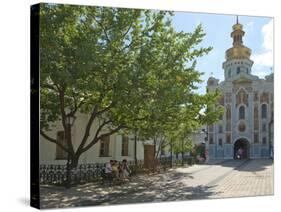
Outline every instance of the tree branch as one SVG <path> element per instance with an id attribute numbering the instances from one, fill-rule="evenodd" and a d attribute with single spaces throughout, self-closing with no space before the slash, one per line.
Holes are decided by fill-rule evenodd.
<path id="1" fill-rule="evenodd" d="M 69 153 L 68 149 L 63 146 L 63 145 L 58 142 L 57 141 L 57 140 L 52 138 L 46 134 L 43 130 L 40 130 L 40 133 L 44 138 L 52 143 L 54 143 L 64 150 L 65 151 Z"/>
<path id="2" fill-rule="evenodd" d="M 100 126 L 96 132 L 95 136 L 89 144 L 83 149 L 82 149 L 81 153 L 87 151 L 89 149 L 101 139 L 105 137 L 113 134 L 119 131 L 120 129 L 125 128 L 125 125 L 120 125 L 114 129 L 109 132 L 103 134 L 99 136 L 98 135 L 101 130 L 105 125 L 110 123 L 111 121 L 112 120 L 107 120 L 109 121 L 106 121 Z"/>
<path id="3" fill-rule="evenodd" d="M 102 129 L 103 127 L 113 121 L 111 120 L 107 120 L 109 121 L 104 121 L 103 124 L 100 125 L 97 130 L 95 134 L 95 136 L 93 140 L 91 141 L 95 140 Z M 79 153 L 83 153 L 84 151 L 84 149 L 83 149 L 89 135 L 85 138 L 85 141 L 83 137 L 83 140 L 80 145 L 77 151 Z M 91 145 L 91 142 L 90 143 Z"/>
<path id="4" fill-rule="evenodd" d="M 97 112 L 97 115 L 99 115 L 106 112 L 115 105 L 115 102 L 111 102 L 111 104 L 101 110 Z"/>
<path id="5" fill-rule="evenodd" d="M 108 42 L 109 43 L 112 41 L 110 40 L 106 30 L 102 24 L 101 22 L 97 21 L 95 17 L 93 16 L 92 16 L 95 21 L 102 29 L 105 35 L 106 39 Z"/>
<path id="6" fill-rule="evenodd" d="M 82 150 L 90 134 L 90 130 L 94 120 L 96 117 L 97 116 L 98 104 L 96 104 L 93 110 L 89 119 L 85 130 L 84 135 L 80 144 L 77 150 L 77 153 L 82 152 Z"/>
<path id="7" fill-rule="evenodd" d="M 64 98 L 65 96 L 64 90 L 59 90 L 59 96 L 60 108 L 62 119 L 62 124 L 66 135 L 68 150 L 69 153 L 74 154 L 74 152 L 71 136 L 71 129 L 66 122 L 65 104 Z"/>
<path id="8" fill-rule="evenodd" d="M 122 35 L 121 39 L 124 39 L 126 35 L 127 35 L 129 31 L 132 27 L 133 21 L 132 21 L 129 26 L 125 33 Z"/>

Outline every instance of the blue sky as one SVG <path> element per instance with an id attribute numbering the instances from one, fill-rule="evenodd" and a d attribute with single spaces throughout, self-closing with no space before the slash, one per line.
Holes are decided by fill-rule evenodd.
<path id="1" fill-rule="evenodd" d="M 205 93 L 206 81 L 211 75 L 221 80 L 224 80 L 224 72 L 222 68 L 222 64 L 224 61 L 225 51 L 232 46 L 232 38 L 229 36 L 232 31 L 232 27 L 236 22 L 236 16 L 232 15 L 225 15 L 201 13 L 179 12 L 175 12 L 172 22 L 177 31 L 192 32 L 200 22 L 206 35 L 200 45 L 205 47 L 212 46 L 213 50 L 207 55 L 197 60 L 197 69 L 201 72 L 206 73 L 201 77 L 204 81 L 199 88 L 199 93 Z M 273 67 L 273 22 L 272 18 L 265 17 L 243 16 L 239 16 L 239 23 L 241 23 L 245 32 L 245 36 L 243 38 L 244 45 L 252 49 L 252 54 L 251 58 L 254 62 L 252 69 L 252 74 L 256 75 L 262 78 L 266 75 L 271 73 L 271 67 Z"/>

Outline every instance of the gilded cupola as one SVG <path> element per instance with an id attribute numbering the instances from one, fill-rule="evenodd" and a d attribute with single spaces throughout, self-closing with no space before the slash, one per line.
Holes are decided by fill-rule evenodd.
<path id="1" fill-rule="evenodd" d="M 233 39 L 233 46 L 227 50 L 225 55 L 226 59 L 226 61 L 234 59 L 250 59 L 251 53 L 251 49 L 243 45 L 243 37 L 245 33 L 243 30 L 243 25 L 239 23 L 238 18 L 238 16 L 237 15 L 236 24 L 234 24 L 232 28 L 233 30 L 231 34 L 231 36 Z"/>

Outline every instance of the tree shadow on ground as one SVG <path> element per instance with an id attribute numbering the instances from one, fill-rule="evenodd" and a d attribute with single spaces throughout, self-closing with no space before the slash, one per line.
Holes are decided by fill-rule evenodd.
<path id="1" fill-rule="evenodd" d="M 214 194 L 212 190 L 214 186 L 206 186 L 188 187 L 181 183 L 177 183 L 173 182 L 171 183 L 167 183 L 156 190 L 153 186 L 145 187 L 139 187 L 135 189 L 122 189 L 122 191 L 117 194 L 113 193 L 104 198 L 97 201 L 90 197 L 82 201 L 75 205 L 76 206 L 104 205 L 113 204 L 121 204 L 144 203 L 154 202 L 175 201 L 181 201 L 195 199 L 204 199 L 208 198 Z"/>
<path id="2" fill-rule="evenodd" d="M 62 187 L 50 186 L 41 186 L 40 192 L 41 194 L 41 204 L 42 208 L 74 207 L 75 206 L 105 205 L 118 204 L 143 203 L 169 201 L 177 201 L 193 199 L 204 199 L 217 197 L 219 193 L 215 192 L 218 184 L 216 182 L 221 178 L 216 178 L 208 184 L 196 186 L 191 186 L 186 183 L 189 179 L 192 180 L 195 173 L 220 166 L 234 168 L 225 171 L 221 177 L 225 177 L 233 170 L 244 172 L 251 172 L 253 173 L 264 170 L 272 165 L 272 161 L 266 159 L 264 160 L 229 160 L 222 163 L 212 165 L 190 171 L 193 169 L 184 169 L 178 168 L 170 170 L 164 173 L 152 175 L 141 175 L 132 177 L 130 182 L 119 185 L 110 186 L 106 184 L 102 185 L 99 183 L 89 183 L 68 189 Z"/>
<path id="3" fill-rule="evenodd" d="M 93 183 L 82 185 L 69 189 L 65 189 L 53 187 L 41 187 L 42 193 L 41 204 L 43 208 L 49 208 L 81 206 L 100 205 L 120 204 L 141 203 L 153 202 L 172 201 L 177 201 L 193 199 L 203 199 L 207 198 L 213 194 L 212 188 L 215 186 L 201 186 L 193 187 L 185 185 L 182 180 L 190 179 L 194 178 L 188 173 L 174 172 L 170 172 L 163 174 L 159 174 L 151 176 L 147 176 L 143 175 L 138 177 L 134 177 L 131 181 L 121 185 L 109 186 Z"/>
<path id="4" fill-rule="evenodd" d="M 212 164 L 215 165 L 225 167 L 230 167 L 234 169 L 234 170 L 250 172 L 256 172 L 265 170 L 265 169 L 273 164 L 273 161 L 270 159 L 240 159 L 242 160 L 234 159 L 230 159 L 232 160 L 227 160 L 217 164 Z"/>

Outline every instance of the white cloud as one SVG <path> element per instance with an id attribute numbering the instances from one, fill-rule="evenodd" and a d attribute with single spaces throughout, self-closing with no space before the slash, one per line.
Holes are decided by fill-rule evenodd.
<path id="1" fill-rule="evenodd" d="M 256 54 L 252 56 L 252 60 L 253 60 L 255 65 L 262 66 L 270 66 L 270 68 L 273 64 L 273 52 L 272 50 L 268 50 L 259 54 Z"/>
<path id="2" fill-rule="evenodd" d="M 269 23 L 263 26 L 262 30 L 263 36 L 264 34 L 264 38 L 263 47 L 267 50 L 271 50 L 272 52 L 273 48 L 273 18 Z"/>
<path id="3" fill-rule="evenodd" d="M 253 74 L 260 77 L 261 78 L 265 78 L 265 76 L 271 73 L 271 71 L 268 67 L 264 66 L 256 66 L 252 73 Z"/>
<path id="4" fill-rule="evenodd" d="M 263 42 L 262 44 L 263 50 L 258 54 L 254 54 L 252 57 L 253 62 L 254 60 L 253 74 L 258 75 L 258 76 L 263 78 L 267 75 L 272 72 L 271 68 L 273 67 L 273 19 L 266 24 L 262 27 Z"/>
<path id="5" fill-rule="evenodd" d="M 257 70 L 258 71 L 262 67 L 266 67 L 268 68 L 273 66 L 273 20 L 270 21 L 262 27 L 263 41 L 262 45 L 263 49 L 263 51 L 258 54 L 254 54 L 252 57 L 252 58 L 254 62 L 254 66 Z"/>
<path id="6" fill-rule="evenodd" d="M 248 22 L 245 26 L 245 31 L 248 32 L 253 30 L 253 27 L 254 23 L 255 22 L 252 21 Z"/>

